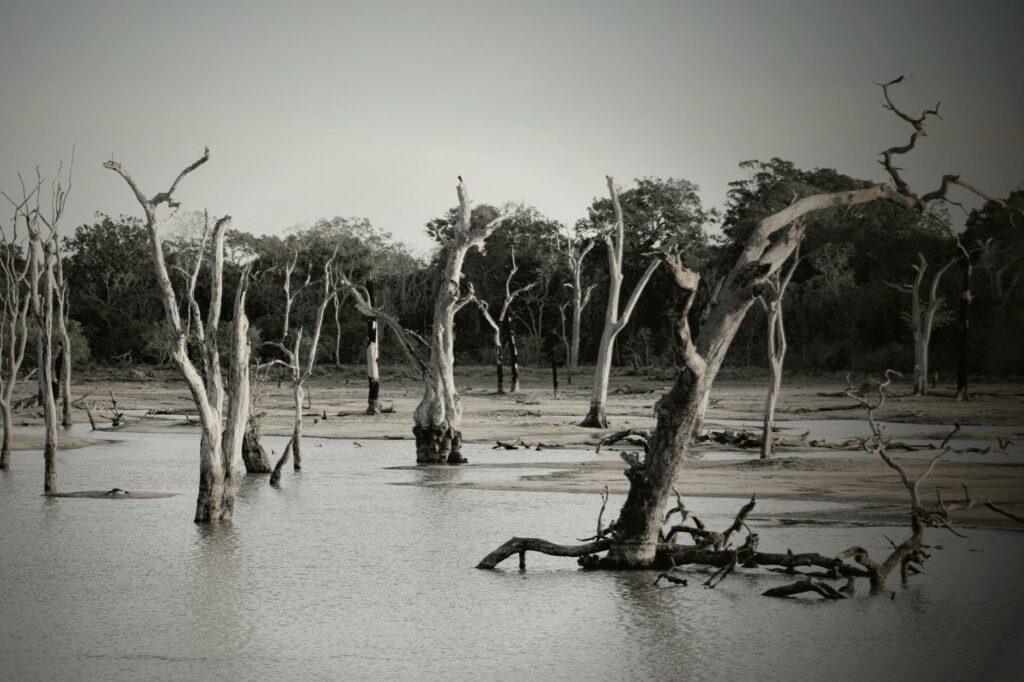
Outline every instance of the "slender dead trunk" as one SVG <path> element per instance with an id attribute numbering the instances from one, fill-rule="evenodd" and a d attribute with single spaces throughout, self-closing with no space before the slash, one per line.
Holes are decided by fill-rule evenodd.
<path id="1" fill-rule="evenodd" d="M 380 376 L 378 364 L 379 352 L 379 332 L 376 319 L 371 317 L 366 319 L 367 329 L 367 343 L 366 352 L 368 387 L 368 405 L 366 413 L 370 415 L 377 415 L 381 413 L 380 390 Z"/>
<path id="2" fill-rule="evenodd" d="M 770 460 L 773 454 L 774 442 L 774 417 L 783 374 L 783 368 L 787 347 L 783 313 L 783 301 L 785 292 L 800 261 L 799 243 L 794 253 L 792 263 L 784 276 L 777 272 L 769 279 L 766 293 L 759 298 L 767 313 L 768 357 L 770 368 L 770 378 L 764 413 L 762 440 L 760 454 L 761 460 Z"/>
<path id="3" fill-rule="evenodd" d="M 614 232 L 606 236 L 609 270 L 609 288 L 605 320 L 599 347 L 589 411 L 579 426 L 597 428 L 608 428 L 608 422 L 605 407 L 616 338 L 628 322 L 639 298 L 661 261 L 658 257 L 653 259 L 635 286 L 623 310 L 619 312 L 619 302 L 623 276 L 622 269 L 625 242 L 623 213 L 613 179 L 608 175 L 607 182 L 615 217 Z"/>
<path id="4" fill-rule="evenodd" d="M 578 369 L 579 350 L 581 338 L 581 324 L 582 312 L 589 302 L 594 285 L 591 285 L 584 290 L 582 284 L 583 264 L 587 255 L 595 247 L 595 242 L 590 241 L 581 246 L 579 239 L 574 239 L 567 231 L 564 252 L 570 272 L 572 295 L 572 321 L 571 340 L 569 348 L 567 369 L 571 378 L 572 371 Z"/>
<path id="5" fill-rule="evenodd" d="M 64 278 L 60 248 L 55 236 L 53 240 L 54 246 L 55 272 L 56 277 L 55 284 L 56 313 L 57 325 L 61 346 L 61 361 L 57 378 L 60 387 L 61 409 L 61 425 L 66 428 L 71 427 L 73 423 L 71 412 L 71 389 L 72 367 L 71 343 L 67 325 L 69 313 L 69 300 L 67 284 Z"/>
<path id="6" fill-rule="evenodd" d="M 341 356 L 341 333 L 340 312 L 341 302 L 336 296 L 334 303 L 334 311 L 333 309 L 335 334 L 334 342 L 334 363 L 336 368 L 342 367 Z"/>
<path id="7" fill-rule="evenodd" d="M 293 386 L 294 408 L 294 421 L 292 438 L 293 448 L 293 467 L 294 471 L 301 471 L 301 452 L 300 447 L 302 434 L 303 418 L 302 412 L 304 396 L 304 391 L 301 383 L 296 382 Z"/>
<path id="8" fill-rule="evenodd" d="M 923 254 L 918 253 L 919 263 L 913 266 L 916 273 L 913 283 L 908 285 L 898 285 L 886 282 L 888 285 L 911 296 L 911 320 L 913 333 L 914 349 L 913 395 L 925 395 L 928 391 L 929 356 L 930 343 L 935 315 L 942 300 L 938 293 L 938 287 L 943 275 L 956 261 L 955 259 L 949 261 L 933 275 L 926 304 L 922 306 L 920 291 L 928 264 Z"/>
<path id="9" fill-rule="evenodd" d="M 0 445 L 0 469 L 8 469 L 10 465 L 12 446 L 12 439 L 13 417 L 9 401 L 0 402 L 0 416 L 2 416 L 3 433 L 2 436 L 2 445 Z"/>
<path id="10" fill-rule="evenodd" d="M 518 365 L 518 353 L 514 331 L 510 320 L 506 317 L 499 321 L 505 343 L 509 350 L 509 358 L 511 385 L 511 392 L 514 394 L 520 392 L 520 381 Z"/>
<path id="11" fill-rule="evenodd" d="M 435 303 L 433 322 L 429 341 L 430 353 L 424 372 L 425 389 L 423 397 L 415 410 L 413 431 L 416 442 L 417 464 L 456 464 L 466 462 L 461 453 L 461 402 L 455 386 L 453 368 L 454 314 L 475 298 L 472 293 L 465 297 L 460 296 L 460 283 L 465 255 L 472 248 L 480 248 L 501 221 L 500 217 L 479 228 L 471 227 L 471 211 L 468 194 L 464 182 L 460 179 L 457 188 L 460 208 L 451 239 L 447 242 L 448 254 Z"/>

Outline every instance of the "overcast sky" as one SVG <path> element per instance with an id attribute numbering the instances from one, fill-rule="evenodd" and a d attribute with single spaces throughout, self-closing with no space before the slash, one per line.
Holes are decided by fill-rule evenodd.
<path id="1" fill-rule="evenodd" d="M 177 195 L 186 208 L 233 214 L 237 229 L 273 233 L 331 215 L 364 216 L 419 248 L 427 244 L 422 225 L 455 203 L 456 175 L 464 175 L 475 202 L 526 201 L 553 217 L 571 224 L 604 189 L 604 174 L 625 185 L 638 176 L 683 177 L 700 184 L 705 202 L 718 206 L 740 160 L 775 156 L 882 180 L 876 151 L 906 139 L 908 128 L 880 108 L 880 94 L 872 82 L 905 73 L 913 77 L 893 94 L 914 112 L 941 99 L 943 115 L 912 159 L 900 160 L 914 189 L 929 190 L 942 172 L 958 172 L 997 194 L 1024 183 L 1024 2 L 754 2 L 484 2 L 280 2 L 3 0 L 0 29 L 0 188 L 16 188 L 16 171 L 51 170 L 76 147 L 74 187 L 68 210 L 68 227 L 90 220 L 95 212 L 139 213 L 124 183 L 100 164 L 111 156 L 124 164 L 148 194 L 165 189 L 177 172 L 210 145 L 212 160 L 183 184 Z"/>

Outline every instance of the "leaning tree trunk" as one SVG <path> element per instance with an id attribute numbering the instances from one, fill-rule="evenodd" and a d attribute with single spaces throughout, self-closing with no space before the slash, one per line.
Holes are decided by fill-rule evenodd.
<path id="1" fill-rule="evenodd" d="M 471 227 L 471 210 L 467 191 L 461 177 L 457 189 L 460 207 L 452 238 L 447 242 L 448 254 L 435 303 L 433 322 L 430 337 L 430 354 L 423 372 L 425 386 L 424 395 L 414 413 L 414 433 L 418 464 L 458 464 L 466 461 L 461 454 L 461 402 L 454 382 L 454 314 L 475 298 L 472 293 L 465 297 L 460 297 L 460 283 L 464 258 L 469 249 L 481 247 L 503 218 L 497 218 L 478 228 Z"/>
<path id="2" fill-rule="evenodd" d="M 246 430 L 243 437 L 241 455 L 247 474 L 267 474 L 272 472 L 272 466 L 268 456 L 261 443 L 261 431 L 255 417 L 250 417 Z"/>

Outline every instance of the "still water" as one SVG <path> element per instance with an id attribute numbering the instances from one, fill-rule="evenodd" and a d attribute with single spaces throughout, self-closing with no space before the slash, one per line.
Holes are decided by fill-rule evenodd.
<path id="1" fill-rule="evenodd" d="M 148 500 L 43 498 L 41 454 L 16 451 L 11 471 L 0 474 L 0 680 L 104 679 L 550 679 L 734 680 L 747 679 L 1018 679 L 1024 660 L 1024 533 L 972 530 L 970 539 L 934 534 L 936 548 L 927 573 L 903 588 L 894 579 L 890 595 L 869 596 L 862 584 L 856 598 L 834 603 L 763 598 L 759 593 L 782 580 L 773 574 L 734 575 L 717 588 L 652 586 L 654 574 L 580 573 L 572 560 L 530 556 L 525 574 L 510 560 L 503 571 L 474 570 L 477 560 L 515 533 L 569 543 L 592 532 L 599 502 L 596 495 L 483 491 L 409 485 L 429 479 L 477 480 L 495 470 L 463 468 L 394 469 L 413 460 L 409 441 L 306 441 L 301 474 L 286 473 L 278 490 L 258 476 L 242 481 L 234 523 L 212 528 L 192 524 L 197 470 L 197 435 L 115 433 L 111 443 L 60 453 L 61 490 L 112 489 L 175 492 L 175 497 Z M 900 529 L 858 526 L 757 526 L 765 548 L 834 552 L 856 543 L 880 553 Z M 726 526 L 741 500 L 702 498 L 691 502 L 713 526 Z M 471 461 L 511 461 L 517 454 L 467 446 Z M 760 509 L 807 510 L 827 504 L 765 501 Z M 284 439 L 267 439 L 279 452 Z"/>

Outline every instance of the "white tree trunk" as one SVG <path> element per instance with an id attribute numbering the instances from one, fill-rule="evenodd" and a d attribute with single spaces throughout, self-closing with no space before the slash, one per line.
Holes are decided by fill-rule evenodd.
<path id="1" fill-rule="evenodd" d="M 430 336 L 430 354 L 424 369 L 425 393 L 415 411 L 413 432 L 416 440 L 417 464 L 458 464 L 466 461 L 461 454 L 461 402 L 455 386 L 453 367 L 454 316 L 456 311 L 473 299 L 472 294 L 460 299 L 460 284 L 464 259 L 469 248 L 480 248 L 502 219 L 498 218 L 479 228 L 472 228 L 470 203 L 465 185 L 460 178 L 457 190 L 460 204 L 460 212 L 448 245 L 448 255 L 434 307 L 434 321 Z"/>

